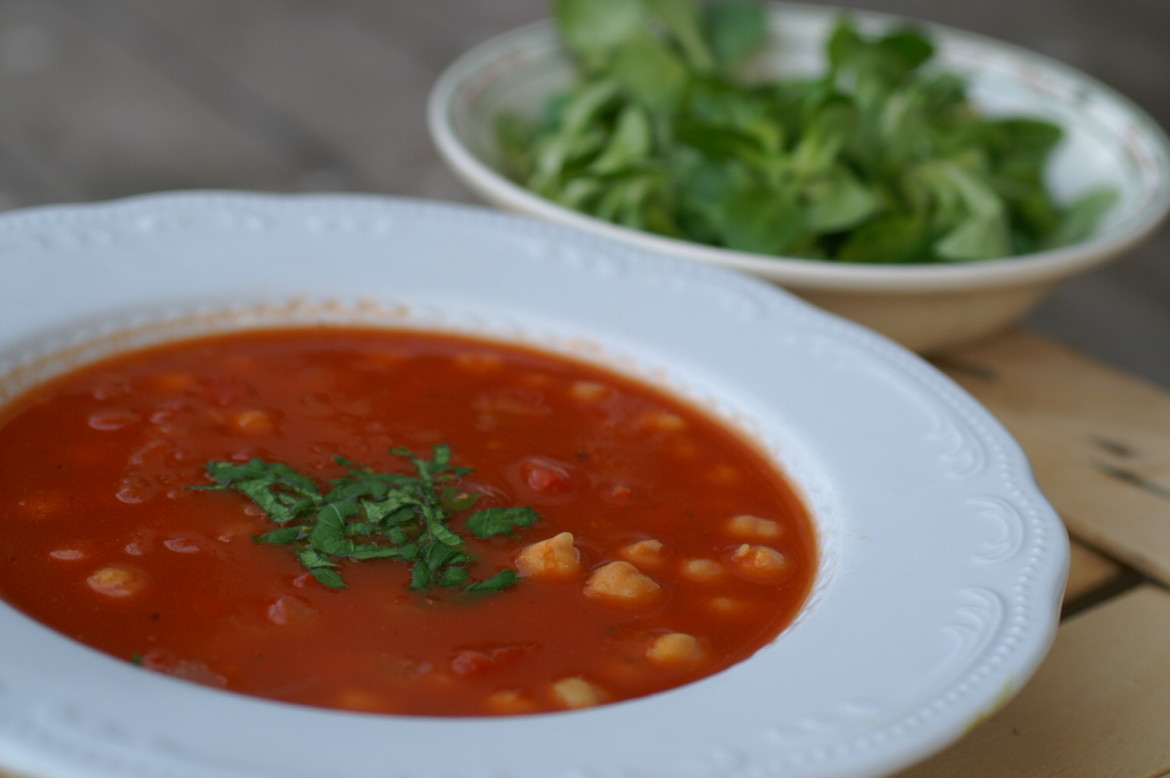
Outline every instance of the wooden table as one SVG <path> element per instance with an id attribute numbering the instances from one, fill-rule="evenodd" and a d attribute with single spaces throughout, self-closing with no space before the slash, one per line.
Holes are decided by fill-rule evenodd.
<path id="1" fill-rule="evenodd" d="M 443 0 L 434 3 L 361 0 L 0 0 L 0 209 L 57 202 L 97 200 L 159 190 L 213 188 L 288 191 L 352 190 L 470 201 L 439 160 L 427 137 L 423 114 L 427 91 L 441 68 L 464 49 L 501 31 L 545 16 L 546 0 Z M 989 407 L 1019 439 L 1032 459 L 1041 486 L 1066 521 L 1075 542 L 1065 618 L 1049 659 L 1013 702 L 958 744 L 899 778 L 1152 778 L 1170 775 L 1170 330 L 1170 235 L 1164 229 L 1124 261 L 1068 285 L 1026 322 L 1026 329 L 936 358 L 936 363 Z M 1165 90 L 1170 1 L 1114 0 L 1109 3 L 1020 0 L 870 0 L 856 6 L 924 16 L 1020 43 L 1084 68 L 1134 98 L 1165 125 L 1170 124 L 1170 90 Z"/>

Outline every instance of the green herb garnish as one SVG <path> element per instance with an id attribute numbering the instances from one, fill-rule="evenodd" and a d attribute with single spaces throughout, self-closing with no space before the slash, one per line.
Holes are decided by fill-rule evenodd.
<path id="1" fill-rule="evenodd" d="M 452 465 L 449 446 L 435 446 L 431 461 L 420 459 L 406 449 L 392 449 L 390 453 L 408 460 L 414 467 L 415 475 L 376 472 L 339 457 L 336 461 L 349 469 L 344 477 L 331 481 L 329 491 L 324 494 L 313 480 L 282 464 L 253 459 L 245 464 L 212 461 L 205 470 L 215 484 L 197 489 L 236 491 L 248 497 L 281 527 L 255 537 L 255 542 L 290 546 L 303 566 L 322 584 L 335 590 L 347 587 L 339 571 L 342 561 L 397 560 L 411 564 L 411 590 L 423 592 L 435 586 L 477 592 L 498 592 L 517 583 L 515 571 L 505 570 L 484 580 L 472 581 L 469 570 L 474 561 L 463 538 L 448 526 L 453 515 L 471 509 L 481 496 L 461 491 L 454 483 L 473 470 Z M 467 532 L 482 539 L 511 534 L 519 529 L 532 526 L 541 517 L 529 507 L 483 509 L 466 517 Z"/>
<path id="2" fill-rule="evenodd" d="M 510 114 L 500 118 L 496 134 L 510 176 L 543 197 L 602 219 L 639 230 L 754 253 L 862 263 L 955 263 L 1023 254 L 1067 244 L 1088 236 L 1117 197 L 1113 191 L 1095 190 L 1064 207 L 1045 186 L 1045 167 L 1063 132 L 1056 124 L 1030 118 L 992 118 L 981 115 L 968 98 L 965 79 L 931 67 L 936 47 L 924 32 L 908 26 L 867 38 L 847 15 L 840 18 L 825 46 L 828 67 L 822 75 L 760 82 L 745 77 L 745 69 L 770 41 L 763 5 L 737 2 L 698 4 L 693 0 L 555 0 L 557 30 L 577 66 L 577 84 L 554 99 L 535 123 Z"/>

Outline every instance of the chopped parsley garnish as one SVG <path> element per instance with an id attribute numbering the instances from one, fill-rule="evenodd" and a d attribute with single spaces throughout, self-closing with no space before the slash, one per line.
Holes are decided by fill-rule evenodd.
<path id="1" fill-rule="evenodd" d="M 435 586 L 472 592 L 497 592 L 516 584 L 517 574 L 508 569 L 482 580 L 473 580 L 469 569 L 475 561 L 463 538 L 448 525 L 453 515 L 470 510 L 481 496 L 458 489 L 456 481 L 474 471 L 452 465 L 450 446 L 435 446 L 432 460 L 421 459 L 406 449 L 392 449 L 390 453 L 412 462 L 416 475 L 378 472 L 339 457 L 336 462 L 348 468 L 347 475 L 330 482 L 330 489 L 324 494 L 313 480 L 286 465 L 255 458 L 246 463 L 210 462 L 205 471 L 216 484 L 198 489 L 236 491 L 250 498 L 279 528 L 254 537 L 255 542 L 289 546 L 303 566 L 325 587 L 339 589 L 347 587 L 339 571 L 342 561 L 395 560 L 411 564 L 411 591 L 426 591 Z M 530 507 L 480 509 L 466 518 L 466 529 L 477 538 L 487 539 L 532 526 L 541 517 Z"/>

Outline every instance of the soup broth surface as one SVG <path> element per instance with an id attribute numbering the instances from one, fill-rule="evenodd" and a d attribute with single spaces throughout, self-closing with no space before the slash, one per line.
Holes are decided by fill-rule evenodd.
<path id="1" fill-rule="evenodd" d="M 0 413 L 0 597 L 68 637 L 149 670 L 249 695 L 326 708 L 418 715 L 505 715 L 579 708 L 653 694 L 718 672 L 752 655 L 790 624 L 808 595 L 816 569 L 815 537 L 808 514 L 789 483 L 753 446 L 722 424 L 664 392 L 601 368 L 518 346 L 437 334 L 350 328 L 249 331 L 182 341 L 117 356 L 44 384 Z M 420 586 L 410 559 L 330 557 L 339 586 L 330 586 L 311 568 L 307 537 L 285 543 L 257 542 L 283 526 L 252 497 L 213 479 L 208 464 L 279 463 L 310 480 L 323 495 L 348 473 L 414 476 L 445 449 L 458 471 L 442 484 L 449 528 L 467 557 L 458 584 Z M 529 508 L 536 520 L 485 539 L 469 531 L 470 515 L 493 509 Z M 360 534 L 365 514 L 338 519 L 345 542 L 374 543 Z M 474 583 L 516 576 L 513 584 L 488 591 L 467 591 Z"/>

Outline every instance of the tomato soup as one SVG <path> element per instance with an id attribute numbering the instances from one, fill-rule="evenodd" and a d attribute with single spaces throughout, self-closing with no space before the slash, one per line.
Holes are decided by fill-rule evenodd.
<path id="1" fill-rule="evenodd" d="M 808 595 L 816 570 L 815 534 L 806 510 L 786 479 L 746 440 L 686 402 L 605 369 L 518 346 L 420 332 L 330 327 L 242 332 L 173 343 L 116 356 L 45 384 L 0 412 L 0 596 L 25 613 L 75 640 L 149 670 L 249 695 L 326 708 L 415 715 L 504 715 L 580 708 L 653 694 L 718 672 L 752 655 L 790 624 Z"/>

